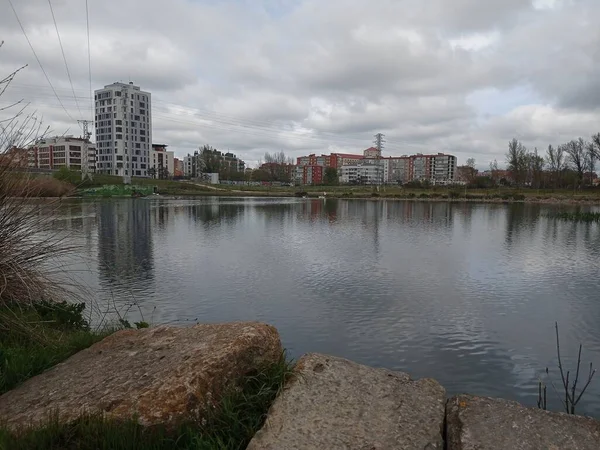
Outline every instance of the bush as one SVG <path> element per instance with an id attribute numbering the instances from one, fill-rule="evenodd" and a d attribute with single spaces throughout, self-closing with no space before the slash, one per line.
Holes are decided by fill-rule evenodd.
<path id="1" fill-rule="evenodd" d="M 380 194 L 376 192 L 373 192 L 371 195 L 371 197 L 377 198 L 380 197 Z"/>
<path id="2" fill-rule="evenodd" d="M 451 199 L 457 199 L 461 197 L 462 195 L 463 194 L 459 191 L 453 190 L 448 193 L 448 197 Z"/>
<path id="3" fill-rule="evenodd" d="M 525 199 L 525 195 L 523 194 L 514 194 L 513 197 L 514 200 L 517 201 L 524 201 Z"/>
<path id="4" fill-rule="evenodd" d="M 413 192 L 411 192 L 407 194 L 407 198 L 414 199 L 412 198 L 416 198 L 416 194 Z"/>
<path id="5" fill-rule="evenodd" d="M 429 199 L 430 197 L 429 195 L 425 193 L 421 193 L 418 197 L 418 198 L 425 199 Z"/>
<path id="6" fill-rule="evenodd" d="M 294 193 L 294 196 L 297 197 L 301 198 L 306 196 L 309 194 L 305 191 L 298 191 Z"/>

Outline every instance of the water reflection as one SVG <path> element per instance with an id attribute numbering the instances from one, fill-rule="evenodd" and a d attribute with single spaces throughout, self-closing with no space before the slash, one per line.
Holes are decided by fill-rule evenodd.
<path id="1" fill-rule="evenodd" d="M 129 291 L 143 300 L 143 313 L 157 306 L 156 322 L 262 320 L 277 326 L 292 357 L 308 351 L 331 353 L 364 363 L 407 371 L 416 377 L 430 376 L 439 379 L 451 393 L 463 391 L 516 399 L 532 405 L 536 402 L 537 378 L 546 366 L 556 367 L 553 322 L 560 322 L 564 355 L 576 355 L 578 342 L 584 343 L 584 359 L 600 366 L 600 307 L 597 278 L 600 271 L 600 225 L 580 224 L 547 219 L 547 213 L 557 208 L 540 205 L 519 205 L 318 199 L 264 199 L 209 198 L 198 200 L 128 200 L 66 206 L 63 226 L 76 231 L 86 249 L 92 247 L 98 274 L 98 297 L 115 295 L 115 301 L 130 301 Z M 600 416 L 600 382 L 591 387 L 581 411 Z"/>
<path id="2" fill-rule="evenodd" d="M 147 201 L 128 200 L 115 202 L 103 202 L 98 205 L 98 263 L 100 283 L 102 287 L 118 293 L 129 290 L 134 294 L 148 292 L 152 285 L 154 276 L 153 239 L 152 229 L 156 226 L 156 220 L 152 224 L 150 211 L 151 203 Z"/>

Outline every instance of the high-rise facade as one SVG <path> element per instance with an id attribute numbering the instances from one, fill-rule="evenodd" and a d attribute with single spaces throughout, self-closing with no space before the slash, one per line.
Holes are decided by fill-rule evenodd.
<path id="1" fill-rule="evenodd" d="M 130 180 L 132 176 L 141 177 L 148 177 L 148 170 L 151 166 L 150 155 L 152 140 L 151 94 L 142 90 L 131 82 L 127 84 L 117 82 L 95 91 L 95 122 L 97 154 L 96 169 L 98 173 L 118 175 Z"/>

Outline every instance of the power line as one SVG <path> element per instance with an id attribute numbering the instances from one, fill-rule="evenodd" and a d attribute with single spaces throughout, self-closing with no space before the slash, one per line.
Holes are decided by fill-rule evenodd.
<path id="1" fill-rule="evenodd" d="M 91 59 L 90 35 L 89 22 L 89 15 L 88 0 L 86 0 L 86 16 L 87 38 L 88 61 L 89 81 L 90 107 L 90 113 L 94 118 L 94 101 L 92 91 L 92 82 Z"/>
<path id="2" fill-rule="evenodd" d="M 51 0 L 48 0 L 48 2 L 51 12 L 52 17 L 60 46 L 63 59 L 68 77 L 71 88 L 73 95 L 74 100 L 75 98 L 76 105 L 80 116 L 82 116 L 81 110 L 75 93 L 72 80 L 67 61 L 62 42 L 56 20 Z"/>
<path id="3" fill-rule="evenodd" d="M 12 10 L 19 25 L 39 65 L 46 79 L 57 99 L 62 108 L 70 119 L 74 122 L 76 121 L 67 110 L 64 106 L 62 102 L 50 80 L 39 58 L 32 45 L 22 24 L 15 9 L 11 0 L 8 0 Z"/>

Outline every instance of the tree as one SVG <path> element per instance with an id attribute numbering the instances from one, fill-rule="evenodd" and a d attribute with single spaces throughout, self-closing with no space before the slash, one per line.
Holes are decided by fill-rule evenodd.
<path id="1" fill-rule="evenodd" d="M 474 158 L 468 158 L 466 162 L 466 174 L 468 179 L 467 180 L 470 185 L 474 181 L 477 174 L 477 171 L 475 166 L 476 162 Z"/>
<path id="2" fill-rule="evenodd" d="M 537 148 L 535 148 L 533 153 L 528 154 L 529 168 L 531 175 L 531 186 L 534 188 L 539 189 L 543 182 L 543 171 L 545 162 L 543 157 L 539 156 Z"/>
<path id="3" fill-rule="evenodd" d="M 586 150 L 586 142 L 581 138 L 573 140 L 564 145 L 564 150 L 573 169 L 577 174 L 577 181 L 578 187 L 581 187 L 585 171 L 588 166 L 588 162 Z"/>
<path id="4" fill-rule="evenodd" d="M 493 160 L 495 161 L 490 162 L 489 167 L 491 175 L 492 180 L 496 185 L 498 182 L 498 171 L 499 173 L 498 163 L 496 159 Z"/>
<path id="5" fill-rule="evenodd" d="M 589 168 L 590 174 L 590 184 L 593 184 L 593 178 L 595 170 L 595 161 L 600 159 L 600 133 L 598 133 L 594 135 L 593 134 L 591 142 L 588 145 Z"/>
<path id="6" fill-rule="evenodd" d="M 271 178 L 273 181 L 290 182 L 292 177 L 293 158 L 287 157 L 283 151 L 272 154 L 268 152 L 264 154 L 264 164 L 261 165 L 263 169 L 270 173 Z"/>
<path id="7" fill-rule="evenodd" d="M 147 172 L 148 172 L 148 176 L 152 178 L 155 178 L 157 173 L 157 169 L 154 167 L 150 167 L 152 168 L 149 168 Z"/>
<path id="8" fill-rule="evenodd" d="M 324 180 L 324 184 L 327 185 L 337 185 L 339 182 L 338 172 L 336 168 L 332 167 L 328 167 L 325 169 Z"/>
<path id="9" fill-rule="evenodd" d="M 553 147 L 552 145 L 549 145 L 546 154 L 546 162 L 548 165 L 552 176 L 552 180 L 554 184 L 554 188 L 558 188 L 561 184 L 562 175 L 565 169 L 564 146 Z"/>
<path id="10" fill-rule="evenodd" d="M 518 186 L 524 185 L 527 177 L 529 165 L 529 157 L 527 148 L 519 141 L 513 138 L 509 143 L 509 149 L 506 155 L 508 170 L 511 174 L 514 181 Z"/>

